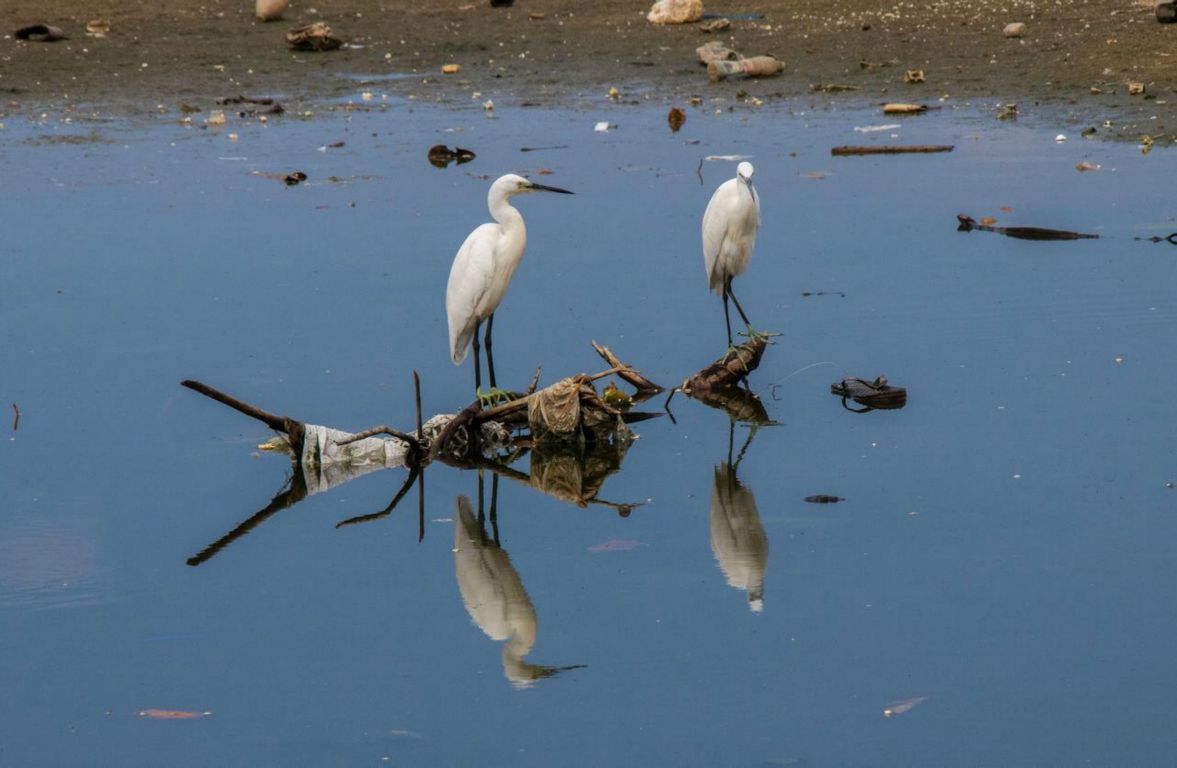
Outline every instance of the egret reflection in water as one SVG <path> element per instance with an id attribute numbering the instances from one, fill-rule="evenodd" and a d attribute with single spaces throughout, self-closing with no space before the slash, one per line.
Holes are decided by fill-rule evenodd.
<path id="1" fill-rule="evenodd" d="M 490 516 L 493 534 L 488 538 L 484 525 L 480 476 L 479 510 L 476 516 L 466 495 L 457 497 L 457 516 L 454 527 L 454 559 L 456 576 L 463 603 L 473 622 L 492 640 L 503 642 L 502 660 L 505 677 L 516 687 L 525 689 L 537 681 L 583 665 L 555 667 L 532 664 L 523 659 L 535 644 L 538 623 L 535 608 L 508 554 L 499 543 L 497 523 L 497 475 L 492 477 Z"/>
<path id="2" fill-rule="evenodd" d="M 714 556 L 729 585 L 746 592 L 750 609 L 757 614 L 763 611 L 763 596 L 769 549 L 768 537 L 761 522 L 753 493 L 738 480 L 737 473 L 738 465 L 754 434 L 754 427 L 734 463 L 731 456 L 731 434 L 729 430 L 729 448 L 727 460 L 715 467 L 711 500 L 711 545 Z M 729 428 L 734 430 L 734 421 Z"/>

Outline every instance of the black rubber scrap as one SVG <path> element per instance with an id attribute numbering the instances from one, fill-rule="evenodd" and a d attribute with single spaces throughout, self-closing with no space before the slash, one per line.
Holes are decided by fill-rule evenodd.
<path id="1" fill-rule="evenodd" d="M 831 385 L 832 394 L 842 397 L 844 402 L 848 399 L 872 409 L 895 409 L 902 408 L 906 404 L 907 392 L 905 388 L 892 386 L 888 384 L 885 376 L 880 376 L 871 381 L 861 379 L 854 377 L 847 377 L 842 380 Z"/>

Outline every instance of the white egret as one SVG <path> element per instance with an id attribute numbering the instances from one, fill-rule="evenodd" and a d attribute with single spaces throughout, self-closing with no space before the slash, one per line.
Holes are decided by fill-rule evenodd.
<path id="1" fill-rule="evenodd" d="M 521 213 L 508 202 L 512 196 L 526 192 L 543 191 L 572 194 L 569 190 L 538 184 L 515 174 L 499 177 L 491 186 L 488 195 L 488 206 L 495 223 L 486 223 L 476 228 L 466 239 L 458 251 L 452 265 L 446 290 L 446 308 L 451 356 L 455 365 L 462 364 L 472 343 L 474 352 L 476 396 L 483 401 L 496 399 L 504 394 L 496 385 L 491 346 L 491 337 L 494 315 L 521 260 L 526 246 L 526 229 Z M 481 390 L 478 331 L 484 319 L 486 323 L 485 343 L 491 391 L 484 395 Z"/>
<path id="2" fill-rule="evenodd" d="M 702 222 L 703 251 L 710 289 L 720 291 L 723 301 L 729 346 L 733 344 L 727 303 L 730 296 L 746 326 L 750 335 L 755 335 L 750 323 L 732 290 L 731 283 L 733 278 L 743 273 L 752 254 L 760 222 L 760 207 L 758 195 L 752 183 L 753 166 L 746 161 L 738 164 L 736 177 L 725 182 L 716 189 L 705 211 Z"/>

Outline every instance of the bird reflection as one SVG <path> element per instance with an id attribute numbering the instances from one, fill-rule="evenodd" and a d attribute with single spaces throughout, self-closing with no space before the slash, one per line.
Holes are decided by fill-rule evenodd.
<path id="1" fill-rule="evenodd" d="M 737 476 L 737 467 L 755 432 L 754 427 L 733 464 L 731 453 L 733 431 L 729 431 L 729 448 L 727 460 L 715 468 L 711 501 L 711 547 L 717 562 L 730 586 L 746 592 L 750 609 L 757 614 L 763 611 L 763 595 L 769 548 L 768 538 L 761 522 L 753 493 L 740 482 Z M 729 428 L 734 431 L 734 421 Z"/>
<path id="2" fill-rule="evenodd" d="M 484 524 L 485 520 L 482 509 L 482 476 L 479 480 L 479 509 L 476 516 L 466 495 L 457 497 L 457 517 L 454 528 L 454 558 L 456 578 L 464 605 L 473 622 L 492 640 L 503 642 L 502 660 L 505 677 L 517 688 L 529 687 L 537 681 L 583 665 L 552 667 L 529 663 L 524 658 L 531 650 L 536 640 L 537 620 L 535 609 L 507 552 L 500 546 L 497 525 L 497 476 L 492 477 L 490 516 L 493 534 L 488 538 Z"/>

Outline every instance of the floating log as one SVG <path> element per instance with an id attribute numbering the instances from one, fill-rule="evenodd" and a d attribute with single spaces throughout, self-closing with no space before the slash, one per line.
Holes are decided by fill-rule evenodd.
<path id="1" fill-rule="evenodd" d="M 734 388 L 750 373 L 757 368 L 767 346 L 767 336 L 756 335 L 748 341 L 729 350 L 721 357 L 685 381 L 679 388 L 684 394 L 701 399 L 712 393 L 720 392 Z"/>
<path id="2" fill-rule="evenodd" d="M 958 214 L 958 231 L 968 232 L 976 230 L 996 233 L 1019 239 L 1034 240 L 1055 240 L 1098 239 L 1100 235 L 1034 227 L 1000 227 L 977 223 L 973 218 L 963 214 Z"/>
<path id="3" fill-rule="evenodd" d="M 953 151 L 955 145 L 880 145 L 876 146 L 839 146 L 831 149 L 831 156 L 880 155 L 920 153 L 939 153 Z"/>

